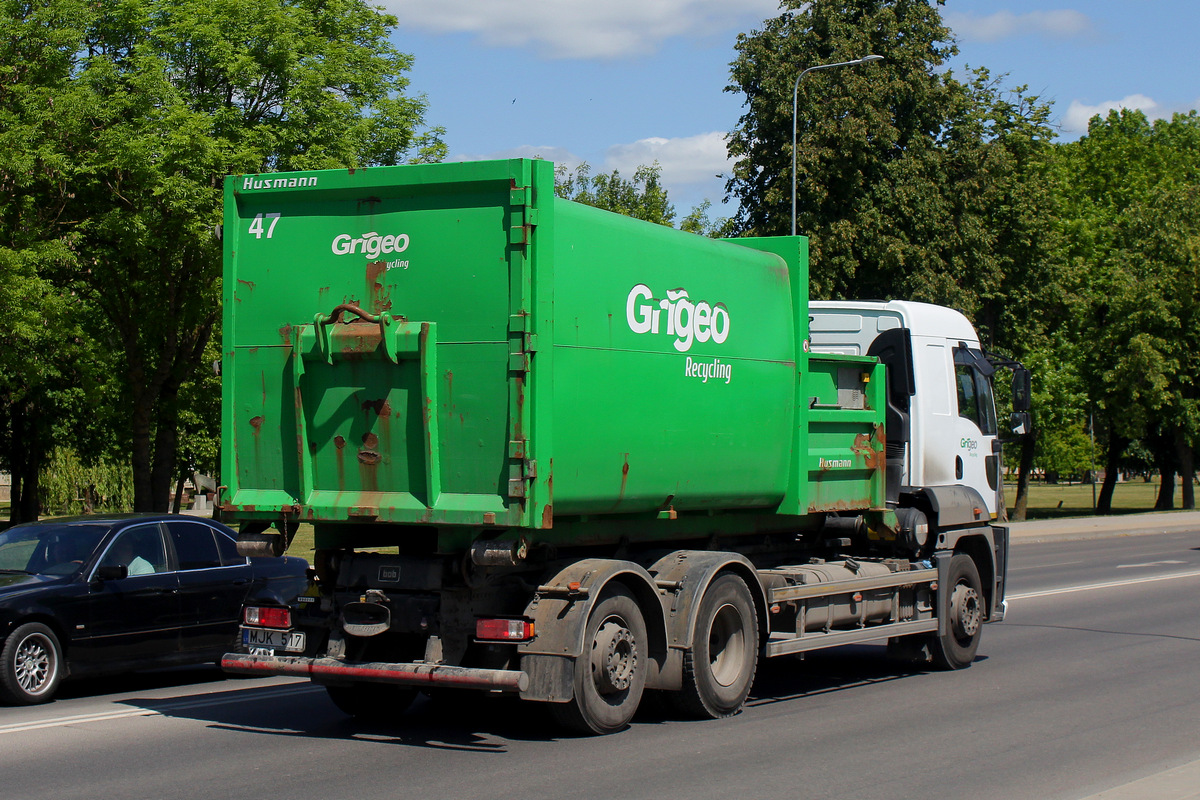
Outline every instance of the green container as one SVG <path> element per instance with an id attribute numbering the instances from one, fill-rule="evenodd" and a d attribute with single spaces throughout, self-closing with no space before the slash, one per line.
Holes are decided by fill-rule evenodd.
<path id="1" fill-rule="evenodd" d="M 730 516 L 732 530 L 797 525 L 796 518 L 826 510 L 882 506 L 882 375 L 870 359 L 812 359 L 807 355 L 807 241 L 802 237 L 715 241 L 555 198 L 553 164 L 544 161 L 512 160 L 232 177 L 226 181 L 223 396 L 223 513 L 234 521 L 304 519 L 328 531 L 410 531 L 414 525 L 459 532 L 466 543 L 484 528 L 519 528 L 529 539 L 609 540 L 637 529 L 659 537 L 711 528 L 714 516 Z"/>

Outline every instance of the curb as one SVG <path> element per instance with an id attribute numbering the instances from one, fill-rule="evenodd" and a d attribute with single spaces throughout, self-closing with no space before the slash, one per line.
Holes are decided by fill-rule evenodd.
<path id="1" fill-rule="evenodd" d="M 1026 541 L 1071 540 L 1194 531 L 1200 531 L 1200 511 L 1166 511 L 1151 513 L 1096 517 L 1085 517 L 1008 523 L 1011 539 Z"/>

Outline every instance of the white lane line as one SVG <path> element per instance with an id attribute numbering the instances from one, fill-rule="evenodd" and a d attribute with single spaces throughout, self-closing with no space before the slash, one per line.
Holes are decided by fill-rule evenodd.
<path id="1" fill-rule="evenodd" d="M 1132 564 L 1121 564 L 1117 565 L 1116 569 L 1142 568 L 1149 567 L 1184 564 L 1189 563 L 1181 560 L 1162 560 L 1158 561 Z"/>
<path id="2" fill-rule="evenodd" d="M 239 692 L 233 697 L 229 693 L 164 703 L 156 709 L 143 708 L 125 709 L 91 714 L 77 715 L 4 725 L 0 725 L 0 735 L 98 722 L 103 722 L 141 716 L 163 716 L 173 712 L 205 707 L 272 699 L 283 696 L 319 692 L 319 688 L 307 683 L 297 686 L 286 686 L 255 691 L 251 693 Z"/>
<path id="3" fill-rule="evenodd" d="M 1010 595 L 1005 598 L 1011 601 L 1043 597 L 1047 596 L 1122 587 L 1146 583 L 1200 577 L 1200 571 L 1189 572 L 1139 578 L 1069 587 Z"/>
<path id="4" fill-rule="evenodd" d="M 0 726 L 0 735 L 14 733 L 86 723 L 100 722 L 132 717 L 162 715 L 159 711 L 148 709 L 129 709 L 129 710 L 65 717 L 26 723 L 18 723 Z"/>

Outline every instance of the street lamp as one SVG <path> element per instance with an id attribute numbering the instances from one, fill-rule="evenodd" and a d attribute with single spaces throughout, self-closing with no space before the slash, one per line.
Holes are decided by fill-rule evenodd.
<path id="1" fill-rule="evenodd" d="M 879 55 L 871 54 L 855 60 L 819 65 L 808 68 L 799 73 L 794 84 L 793 99 L 792 152 L 792 196 L 791 219 L 791 234 L 796 236 L 797 218 L 797 158 L 796 154 L 797 140 L 797 121 L 798 89 L 801 79 L 810 72 L 832 68 L 859 65 L 884 59 Z"/>

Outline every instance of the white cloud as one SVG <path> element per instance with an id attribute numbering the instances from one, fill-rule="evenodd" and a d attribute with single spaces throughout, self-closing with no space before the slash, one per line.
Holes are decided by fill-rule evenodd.
<path id="1" fill-rule="evenodd" d="M 453 162 L 521 158 L 533 159 L 538 158 L 553 161 L 557 165 L 561 164 L 573 169 L 585 160 L 575 155 L 565 148 L 547 145 L 540 146 L 530 145 L 523 145 L 512 148 L 481 154 L 459 153 L 452 154 L 446 159 Z"/>
<path id="2" fill-rule="evenodd" d="M 1060 10 L 1037 11 L 1019 15 L 1004 11 L 985 16 L 956 12 L 943 13 L 943 21 L 960 39 L 968 41 L 991 41 L 1033 34 L 1062 39 L 1091 35 L 1095 30 L 1090 18 L 1079 11 L 1062 9 Z"/>
<path id="3" fill-rule="evenodd" d="M 605 170 L 618 169 L 624 177 L 631 177 L 638 166 L 651 164 L 657 161 L 661 168 L 662 183 L 670 190 L 676 186 L 711 183 L 718 174 L 728 173 L 733 166 L 727 155 L 725 132 L 710 132 L 689 137 L 671 138 L 652 137 L 627 144 L 616 145 L 607 149 L 604 166 Z"/>
<path id="4" fill-rule="evenodd" d="M 721 210 L 725 178 L 718 175 L 728 174 L 733 168 L 726 151 L 725 132 L 710 132 L 693 136 L 672 138 L 653 137 L 626 144 L 613 145 L 606 150 L 600 163 L 579 156 L 562 147 L 524 145 L 500 151 L 480 154 L 457 153 L 450 156 L 449 161 L 463 161 L 541 157 L 572 170 L 585 161 L 589 161 L 593 175 L 617 170 L 624 179 L 632 179 L 637 168 L 657 162 L 661 168 L 660 179 L 672 202 L 684 213 L 707 197 Z"/>
<path id="5" fill-rule="evenodd" d="M 1076 100 L 1072 101 L 1062 120 L 1063 130 L 1070 133 L 1087 132 L 1088 122 L 1094 116 L 1099 115 L 1104 116 L 1112 109 L 1135 109 L 1143 111 L 1147 117 L 1153 119 L 1168 116 L 1168 112 L 1152 99 L 1142 94 L 1134 94 L 1117 101 L 1105 101 L 1095 105 L 1088 105 Z"/>
<path id="6" fill-rule="evenodd" d="M 701 37 L 723 32 L 740 30 L 778 12 L 778 0 L 741 0 L 733 4 L 725 0 L 437 0 L 384 0 L 383 6 L 398 18 L 401 27 L 410 27 L 435 33 L 464 33 L 477 35 L 486 45 L 506 47 L 528 47 L 549 58 L 601 59 L 653 53 L 665 40 L 675 37 Z"/>

